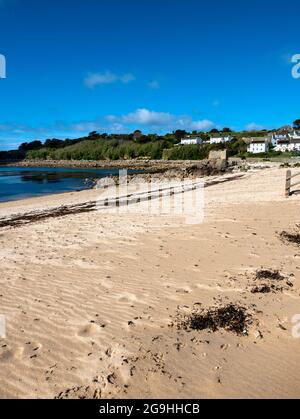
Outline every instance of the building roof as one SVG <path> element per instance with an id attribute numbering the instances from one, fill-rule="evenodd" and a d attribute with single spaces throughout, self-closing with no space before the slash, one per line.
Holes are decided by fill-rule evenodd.
<path id="1" fill-rule="evenodd" d="M 278 140 L 282 140 L 290 137 L 289 136 L 288 134 L 274 134 L 273 137 L 274 138 Z"/>
<path id="2" fill-rule="evenodd" d="M 300 144 L 300 138 L 298 139 L 293 139 L 279 140 L 277 141 L 277 145 L 283 145 L 296 144 Z"/>
<path id="3" fill-rule="evenodd" d="M 244 137 L 243 140 L 246 144 L 257 143 L 268 143 L 270 142 L 270 138 L 265 136 L 266 137 Z"/>
<path id="4" fill-rule="evenodd" d="M 277 145 L 280 144 L 289 144 L 290 142 L 290 140 L 289 139 L 285 139 L 283 140 L 279 140 L 277 141 Z"/>
<path id="5" fill-rule="evenodd" d="M 191 136 L 189 137 L 185 137 L 181 139 L 181 141 L 185 141 L 196 140 L 201 140 L 203 139 L 199 136 Z"/>
<path id="6" fill-rule="evenodd" d="M 268 142 L 268 140 L 260 138 L 254 138 L 256 139 L 251 139 L 250 143 L 248 144 L 267 144 Z"/>
<path id="7" fill-rule="evenodd" d="M 210 138 L 213 139 L 220 139 L 232 137 L 229 132 L 228 134 L 224 135 L 216 135 L 218 134 L 214 135 L 211 135 Z"/>

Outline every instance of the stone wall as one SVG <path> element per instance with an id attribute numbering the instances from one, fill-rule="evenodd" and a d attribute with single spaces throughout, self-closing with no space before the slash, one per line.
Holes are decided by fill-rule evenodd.
<path id="1" fill-rule="evenodd" d="M 226 150 L 211 150 L 209 154 L 209 160 L 228 160 L 228 151 Z"/>

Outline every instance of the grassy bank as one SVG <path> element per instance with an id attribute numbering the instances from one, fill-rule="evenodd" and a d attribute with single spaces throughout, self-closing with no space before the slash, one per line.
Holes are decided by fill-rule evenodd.
<path id="1" fill-rule="evenodd" d="M 53 139 L 47 140 L 43 143 L 36 141 L 21 144 L 18 150 L 0 152 L 0 161 L 35 160 L 70 161 L 110 161 L 144 159 L 155 160 L 202 160 L 208 158 L 210 151 L 227 149 L 230 157 L 250 158 L 254 157 L 263 159 L 277 157 L 292 157 L 298 154 L 293 153 L 283 153 L 272 150 L 270 152 L 254 155 L 247 152 L 247 144 L 241 137 L 242 133 L 233 133 L 234 137 L 230 142 L 218 144 L 212 144 L 205 142 L 201 145 L 191 145 L 179 146 L 180 138 L 176 138 L 175 134 L 169 134 L 162 136 L 148 135 L 135 139 L 132 135 L 114 136 L 100 135 L 92 132 L 89 136 L 72 140 L 61 140 Z M 206 134 L 203 139 L 208 139 Z"/>
<path id="2" fill-rule="evenodd" d="M 43 147 L 38 149 L 28 151 L 26 154 L 26 159 L 74 160 L 113 160 L 111 161 L 145 158 L 153 160 L 201 160 L 207 158 L 211 150 L 217 150 L 227 148 L 232 156 L 244 151 L 244 143 L 238 140 L 233 141 L 227 144 L 218 144 L 212 145 L 208 144 L 184 146 L 176 146 L 173 141 L 163 140 L 159 140 L 142 143 L 131 141 L 122 141 L 114 139 L 110 140 L 85 140 L 69 146 L 58 148 Z"/>

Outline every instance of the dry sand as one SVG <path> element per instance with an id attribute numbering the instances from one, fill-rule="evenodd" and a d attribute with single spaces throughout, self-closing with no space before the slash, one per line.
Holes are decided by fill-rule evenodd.
<path id="1" fill-rule="evenodd" d="M 217 184 L 205 189 L 205 219 L 201 225 L 187 225 L 181 216 L 152 216 L 145 214 L 112 214 L 100 211 L 44 220 L 17 228 L 5 227 L 0 230 L 1 249 L 0 312 L 7 320 L 7 338 L 0 340 L 0 398 L 93 398 L 234 398 L 298 398 L 300 394 L 300 340 L 292 336 L 292 317 L 300 312 L 300 247 L 280 241 L 280 231 L 294 231 L 299 221 L 300 196 L 284 199 L 285 170 L 274 168 L 245 173 L 243 178 L 224 184 Z M 207 331 L 184 331 L 171 326 L 178 314 L 190 313 L 195 303 L 201 303 L 204 308 L 232 303 L 244 306 L 253 317 L 248 336 L 238 336 L 223 329 L 214 333 Z M 0 205 L 0 217 L 67 204 L 85 202 L 96 198 L 100 192 L 93 190 L 27 200 Z M 283 290 L 266 294 L 252 294 L 251 289 L 258 284 L 254 274 L 261 268 L 278 270 L 294 287 L 283 285 Z"/>

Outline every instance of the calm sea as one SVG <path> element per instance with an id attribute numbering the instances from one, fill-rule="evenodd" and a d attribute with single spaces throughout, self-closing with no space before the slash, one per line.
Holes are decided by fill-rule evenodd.
<path id="1" fill-rule="evenodd" d="M 10 201 L 22 199 L 30 197 L 82 190 L 92 187 L 94 179 L 105 177 L 109 175 L 115 175 L 119 173 L 118 169 L 79 169 L 57 168 L 24 168 L 0 167 L 0 202 Z M 136 171 L 128 171 L 131 173 Z"/>

